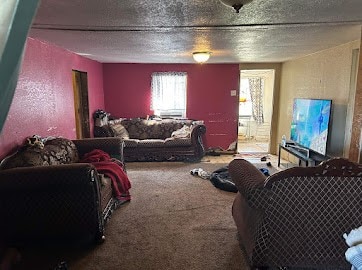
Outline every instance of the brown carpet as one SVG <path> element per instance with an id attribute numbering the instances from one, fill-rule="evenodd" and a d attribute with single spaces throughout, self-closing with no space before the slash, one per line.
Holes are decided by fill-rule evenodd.
<path id="1" fill-rule="evenodd" d="M 231 207 L 235 194 L 217 189 L 209 181 L 190 175 L 190 169 L 201 168 L 208 172 L 212 172 L 226 164 L 166 162 L 161 163 L 127 163 L 127 172 L 132 184 L 131 192 L 132 200 L 115 211 L 111 219 L 106 226 L 106 239 L 104 243 L 87 249 L 49 250 L 42 250 L 22 251 L 23 260 L 16 269 L 50 269 L 60 261 L 67 261 L 70 270 L 85 269 L 125 269 L 129 270 L 138 269 L 219 269 L 238 270 L 248 269 L 240 250 L 236 236 L 236 228 L 231 215 Z"/>

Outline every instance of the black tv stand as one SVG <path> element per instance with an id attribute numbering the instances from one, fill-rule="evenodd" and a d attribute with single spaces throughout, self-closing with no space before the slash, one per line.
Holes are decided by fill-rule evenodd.
<path id="1" fill-rule="evenodd" d="M 289 144 L 288 146 L 288 144 L 284 147 L 288 147 L 289 149 L 293 149 L 298 152 L 301 153 L 305 153 L 303 154 L 307 157 L 305 158 L 309 158 L 310 153 L 309 149 L 293 144 Z"/>
<path id="2" fill-rule="evenodd" d="M 281 152 L 283 150 L 293 155 L 299 159 L 298 165 L 301 166 L 303 161 L 306 167 L 311 166 L 315 166 L 322 162 L 323 161 L 328 159 L 329 157 L 319 154 L 309 149 L 305 148 L 304 148 L 295 144 L 288 144 L 284 146 L 280 144 L 279 143 L 278 163 L 278 167 L 280 166 Z"/>

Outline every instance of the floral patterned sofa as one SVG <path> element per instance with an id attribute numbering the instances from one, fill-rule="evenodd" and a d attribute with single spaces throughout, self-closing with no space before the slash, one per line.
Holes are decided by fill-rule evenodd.
<path id="1" fill-rule="evenodd" d="M 121 118 L 112 120 L 106 122 L 101 125 L 95 123 L 94 132 L 94 137 L 120 137 L 125 141 L 124 156 L 125 162 L 136 161 L 199 161 L 204 155 L 205 151 L 202 139 L 202 135 L 206 133 L 206 128 L 202 121 L 166 119 L 158 120 L 149 120 L 138 118 Z"/>
<path id="2" fill-rule="evenodd" d="M 6 243 L 10 245 L 23 245 L 41 243 L 56 244 L 62 242 L 88 243 L 102 240 L 104 236 L 104 225 L 114 209 L 119 205 L 117 199 L 113 197 L 112 183 L 108 177 L 98 173 L 95 167 L 90 163 L 80 163 L 80 157 L 94 149 L 99 149 L 118 159 L 122 159 L 122 140 L 118 138 L 100 138 L 76 140 L 71 140 L 63 138 L 52 138 L 39 145 L 25 143 L 18 151 L 2 160 L 0 167 L 0 243 Z"/>
<path id="3" fill-rule="evenodd" d="M 315 167 L 295 167 L 284 170 L 267 177 L 251 163 L 243 159 L 235 159 L 229 165 L 229 173 L 238 190 L 232 209 L 232 214 L 238 231 L 240 246 L 250 264 L 250 269 L 305 269 L 351 269 L 350 265 L 345 258 L 345 253 L 348 247 L 342 235 L 361 225 L 362 217 L 362 165 L 342 158 L 332 158 Z"/>

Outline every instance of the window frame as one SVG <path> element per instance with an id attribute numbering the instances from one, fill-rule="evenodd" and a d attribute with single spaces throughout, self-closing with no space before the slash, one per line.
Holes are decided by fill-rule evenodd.
<path id="1" fill-rule="evenodd" d="M 151 76 L 151 101 L 150 108 L 154 113 L 156 115 L 163 117 L 186 117 L 187 103 L 187 72 L 153 72 Z M 177 99 L 173 98 L 170 102 L 170 97 L 178 97 Z M 172 88 L 171 94 L 167 89 Z M 177 84 L 183 84 L 178 87 Z M 178 79 L 181 82 L 177 82 Z M 181 94 L 177 93 L 181 91 Z M 161 87 L 157 89 L 156 87 Z M 172 80 L 176 80 L 173 82 Z M 164 85 L 168 84 L 168 86 Z M 173 84 L 175 85 L 173 88 Z"/>

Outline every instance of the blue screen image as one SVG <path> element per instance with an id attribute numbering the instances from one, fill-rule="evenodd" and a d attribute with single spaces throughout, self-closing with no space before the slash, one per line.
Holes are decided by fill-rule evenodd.
<path id="1" fill-rule="evenodd" d="M 315 99 L 294 99 L 293 108 L 293 113 L 291 127 L 291 139 L 300 145 L 310 149 L 323 155 L 326 154 L 328 132 L 331 110 L 331 100 Z"/>

